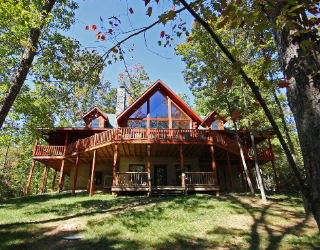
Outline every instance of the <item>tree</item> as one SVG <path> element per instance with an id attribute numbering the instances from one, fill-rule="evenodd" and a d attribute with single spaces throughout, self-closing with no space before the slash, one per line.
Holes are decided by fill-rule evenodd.
<path id="1" fill-rule="evenodd" d="M 142 93 L 148 89 L 151 86 L 152 82 L 149 78 L 149 77 L 146 71 L 145 73 L 144 67 L 139 63 L 135 63 L 132 67 L 126 68 L 124 72 L 120 73 L 117 78 L 120 86 L 124 86 L 127 92 L 127 96 L 126 100 L 129 105 L 133 103 L 134 101 L 140 97 Z"/>
<path id="2" fill-rule="evenodd" d="M 30 13 L 26 16 L 29 18 L 31 17 L 32 22 L 27 22 L 32 27 L 27 29 L 29 31 L 27 39 L 23 39 L 22 42 L 26 42 L 24 51 L 16 70 L 15 74 L 12 78 L 10 82 L 10 86 L 5 93 L 0 103 L 0 128 L 1 128 L 8 113 L 14 101 L 19 93 L 21 88 L 23 85 L 37 51 L 38 44 L 41 32 L 41 31 L 48 20 L 49 19 L 49 15 L 53 8 L 57 0 L 47 0 L 43 6 L 38 6 L 31 3 L 29 7 L 26 2 L 21 2 L 17 4 L 13 1 L 6 2 L 4 7 L 2 10 L 7 8 L 13 11 L 8 16 L 6 12 L 2 17 L 8 19 L 5 21 L 11 20 L 7 26 L 1 29 L 9 29 L 9 34 L 11 31 L 11 29 L 17 29 L 14 27 L 15 21 L 19 22 L 21 21 L 20 16 L 22 10 L 25 14 L 24 8 L 26 7 L 30 8 Z M 19 30 L 20 35 L 24 31 Z M 25 22 L 28 20 L 27 19 L 21 20 Z M 31 12 L 37 12 L 34 14 Z M 11 40 L 7 40 L 7 42 Z"/>
<path id="3" fill-rule="evenodd" d="M 308 53 L 307 48 L 312 52 L 319 51 L 318 43 L 312 43 L 312 41 L 316 42 L 318 34 L 309 28 L 317 23 L 318 19 L 308 20 L 303 7 L 309 9 L 315 7 L 311 5 L 306 6 L 287 1 L 288 2 L 278 2 L 273 5 L 267 7 L 258 3 L 254 2 L 255 5 L 261 7 L 261 10 L 255 13 L 251 13 L 247 16 L 250 21 L 253 19 L 252 26 L 255 21 L 261 25 L 255 29 L 259 31 L 267 27 L 260 24 L 261 14 L 269 17 L 270 24 L 274 26 L 275 30 L 275 39 L 280 57 L 280 62 L 285 70 L 285 77 L 291 81 L 282 84 L 286 86 L 293 83 L 296 91 L 290 102 L 290 94 L 288 94 L 289 98 L 289 103 L 296 119 L 302 151 L 304 158 L 304 165 L 307 172 L 307 178 L 308 182 L 304 183 L 294 160 L 279 130 L 255 83 L 247 75 L 243 70 L 240 65 L 237 65 L 239 74 L 243 77 L 250 87 L 266 113 L 283 147 L 291 167 L 299 183 L 300 189 L 307 201 L 308 205 L 316 220 L 320 229 L 320 198 L 319 169 L 319 156 L 316 156 L 316 147 L 312 146 L 319 144 L 313 139 L 319 137 L 318 131 L 314 132 L 314 126 L 319 123 L 318 109 L 315 105 L 314 99 L 310 102 L 306 101 L 301 106 L 302 98 L 308 93 L 319 97 L 320 91 L 319 84 L 315 84 L 318 80 L 318 67 L 314 67 L 314 63 L 318 61 L 317 53 Z M 188 10 L 206 29 L 222 50 L 233 64 L 237 64 L 237 61 L 223 44 L 210 27 L 184 0 L 179 0 Z M 301 43 L 297 43 L 287 30 L 298 32 L 302 39 Z M 313 127 L 304 124 L 305 118 L 311 119 Z M 228 18 L 224 19 L 224 22 L 231 21 L 230 12 L 226 11 Z M 228 8 L 232 9 L 234 5 L 228 5 L 225 3 L 222 9 Z M 243 11 L 246 15 L 251 11 Z M 283 16 L 284 10 L 288 17 Z M 301 84 L 298 83 L 297 79 L 301 80 Z M 300 117 L 303 113 L 304 120 Z M 236 13 L 233 8 L 232 14 Z M 306 141 L 307 137 L 311 141 Z M 314 98 L 318 101 L 320 98 Z M 299 114 L 294 111 L 300 111 Z M 280 22 L 281 26 L 277 27 Z M 301 86 L 299 89 L 295 87 Z M 313 140 L 313 143 L 308 143 Z M 291 64 L 286 63 L 291 62 Z"/>
<path id="4" fill-rule="evenodd" d="M 307 1 L 292 1 L 294 0 L 265 2 L 255 1 L 248 2 L 240 1 L 219 2 L 211 1 L 201 1 L 189 4 L 182 0 L 175 0 L 175 4 L 181 4 L 185 7 L 177 11 L 173 8 L 159 16 L 159 21 L 165 24 L 171 20 L 176 20 L 177 12 L 187 9 L 206 30 L 219 46 L 230 62 L 232 66 L 250 87 L 255 97 L 263 109 L 279 139 L 292 169 L 298 181 L 302 193 L 320 228 L 320 186 L 319 177 L 320 169 L 317 151 L 320 141 L 314 138 L 320 138 L 318 129 L 313 129 L 319 125 L 319 115 L 318 104 L 320 93 L 318 81 L 318 68 L 319 54 L 317 26 L 320 22 L 317 17 L 308 18 L 305 9 L 314 15 L 318 14 L 316 3 Z M 277 47 L 281 65 L 285 74 L 285 81 L 279 84 L 283 87 L 291 87 L 292 99 L 289 92 L 289 103 L 296 121 L 304 160 L 304 164 L 308 180 L 305 184 L 303 179 L 287 145 L 277 125 L 256 84 L 246 73 L 241 65 L 222 42 L 213 30 L 212 22 L 217 20 L 219 15 L 223 18 L 216 27 L 221 28 L 227 23 L 233 28 L 249 27 L 257 34 L 263 35 L 263 39 L 274 39 Z M 170 36 L 163 31 L 160 35 L 162 38 L 167 37 L 164 46 L 170 45 Z M 128 38 L 146 31 L 146 29 L 156 24 L 152 24 L 146 28 L 128 36 Z M 152 8 L 150 5 L 147 12 L 148 17 L 152 14 Z M 184 30 L 180 24 L 172 27 Z M 182 31 L 176 31 L 176 36 L 181 36 Z M 149 4 L 150 0 L 145 0 L 145 7 Z M 307 124 L 306 119 L 313 121 Z M 134 13 L 131 8 L 130 14 Z M 163 44 L 159 40 L 159 45 Z"/>

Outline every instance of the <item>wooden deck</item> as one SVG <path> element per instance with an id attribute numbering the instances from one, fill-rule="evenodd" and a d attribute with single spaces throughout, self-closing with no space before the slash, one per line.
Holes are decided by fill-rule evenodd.
<path id="1" fill-rule="evenodd" d="M 186 145 L 212 145 L 228 151 L 235 154 L 239 155 L 239 147 L 237 142 L 215 131 L 211 130 L 185 129 L 147 129 L 125 128 L 115 128 L 96 134 L 93 136 L 70 143 L 66 147 L 62 146 L 36 146 L 34 154 L 34 159 L 38 158 L 52 158 L 61 159 L 70 158 L 79 154 L 94 150 L 95 149 L 100 149 L 109 145 L 120 144 L 151 144 Z M 257 148 L 259 158 L 269 159 L 270 160 L 274 158 L 272 149 L 268 148 Z M 253 157 L 252 153 L 252 149 L 242 145 L 245 157 L 249 159 Z M 133 146 L 133 151 L 140 150 Z M 105 152 L 111 157 L 110 152 Z"/>

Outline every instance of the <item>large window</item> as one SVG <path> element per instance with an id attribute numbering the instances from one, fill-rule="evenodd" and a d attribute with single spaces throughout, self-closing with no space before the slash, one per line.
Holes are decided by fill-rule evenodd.
<path id="1" fill-rule="evenodd" d="M 213 122 L 211 123 L 212 127 L 212 130 L 220 130 L 220 123 L 218 122 Z"/>
<path id="2" fill-rule="evenodd" d="M 99 119 L 92 119 L 91 122 L 91 128 L 99 128 Z"/>
<path id="3" fill-rule="evenodd" d="M 127 122 L 127 127 L 140 128 L 147 128 L 149 123 L 149 128 L 168 129 L 190 129 L 191 120 L 175 103 L 168 98 L 163 95 L 160 91 L 157 91 L 136 110 L 131 114 Z"/>

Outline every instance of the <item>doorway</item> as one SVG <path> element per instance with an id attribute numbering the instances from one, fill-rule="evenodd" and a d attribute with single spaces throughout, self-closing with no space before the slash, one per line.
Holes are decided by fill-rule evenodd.
<path id="1" fill-rule="evenodd" d="M 167 170 L 166 165 L 155 165 L 154 168 L 154 186 L 167 186 Z"/>

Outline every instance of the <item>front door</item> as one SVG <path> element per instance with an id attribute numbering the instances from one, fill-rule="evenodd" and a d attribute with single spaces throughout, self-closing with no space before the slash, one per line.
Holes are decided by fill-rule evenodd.
<path id="1" fill-rule="evenodd" d="M 167 176 L 166 165 L 155 165 L 154 168 L 154 185 L 157 186 L 166 186 L 167 184 Z"/>

